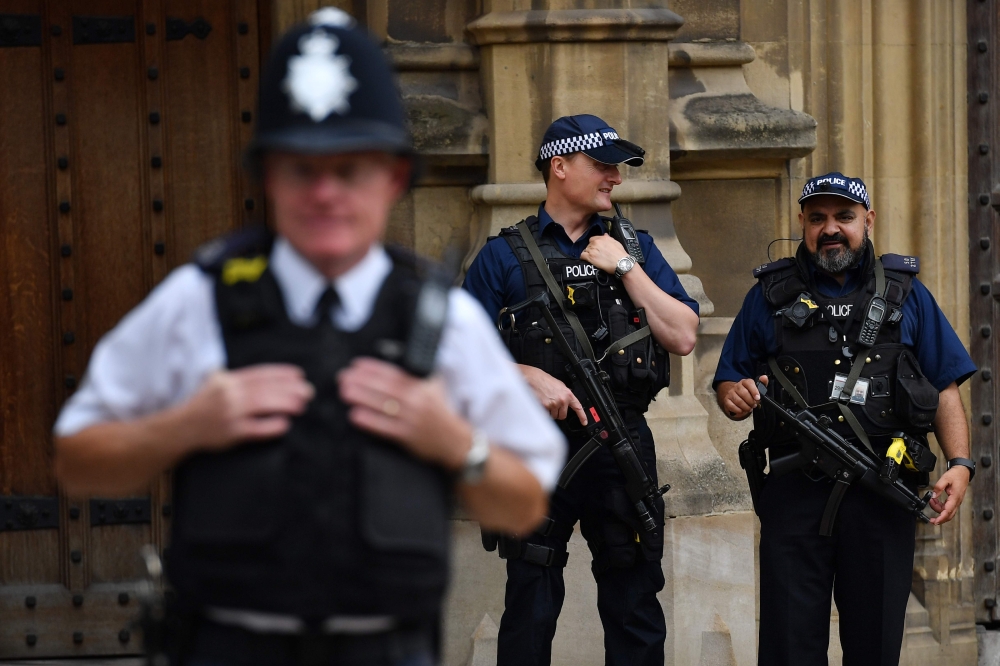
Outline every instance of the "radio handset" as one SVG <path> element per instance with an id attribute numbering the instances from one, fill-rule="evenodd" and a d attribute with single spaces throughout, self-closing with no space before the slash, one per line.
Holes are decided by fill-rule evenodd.
<path id="1" fill-rule="evenodd" d="M 636 232 L 631 222 L 623 216 L 620 208 L 618 204 L 614 203 L 615 216 L 611 219 L 611 226 L 610 233 L 613 238 L 621 243 L 628 253 L 639 265 L 643 265 L 645 261 Z"/>
<path id="2" fill-rule="evenodd" d="M 858 338 L 858 343 L 865 347 L 873 347 L 883 320 L 888 309 L 887 302 L 882 298 L 876 294 L 870 299 Z"/>

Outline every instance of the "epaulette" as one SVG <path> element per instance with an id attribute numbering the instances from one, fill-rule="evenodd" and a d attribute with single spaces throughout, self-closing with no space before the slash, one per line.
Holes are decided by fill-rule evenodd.
<path id="1" fill-rule="evenodd" d="M 786 257 L 773 262 L 766 263 L 754 268 L 752 273 L 754 278 L 759 278 L 764 275 L 796 265 L 795 264 L 795 259 L 791 257 Z"/>
<path id="2" fill-rule="evenodd" d="M 511 226 L 502 228 L 497 236 L 516 235 L 519 233 L 516 226 Z"/>
<path id="3" fill-rule="evenodd" d="M 885 269 L 904 273 L 915 274 L 919 273 L 919 257 L 894 254 L 883 254 L 880 258 L 882 264 Z"/>
<path id="4" fill-rule="evenodd" d="M 605 217 L 603 216 L 599 216 L 600 220 L 605 223 L 605 227 L 610 228 L 612 222 L 613 222 L 614 218 Z M 651 235 L 649 231 L 645 229 L 640 229 L 636 228 L 635 231 L 638 233 L 643 233 L 647 235 Z"/>
<path id="5" fill-rule="evenodd" d="M 256 226 L 237 231 L 205 243 L 195 250 L 192 261 L 204 271 L 208 273 L 218 274 L 228 259 L 256 254 L 269 254 L 274 235 L 264 226 Z"/>

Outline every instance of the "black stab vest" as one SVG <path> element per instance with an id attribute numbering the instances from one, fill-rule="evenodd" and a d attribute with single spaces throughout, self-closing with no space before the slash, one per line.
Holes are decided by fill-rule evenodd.
<path id="1" fill-rule="evenodd" d="M 392 252 L 394 267 L 379 293 L 371 319 L 358 332 L 341 332 L 329 326 L 302 328 L 289 321 L 278 284 L 268 268 L 257 278 L 227 284 L 216 274 L 216 302 L 230 370 L 263 363 L 290 363 L 303 368 L 317 392 L 304 414 L 293 419 L 290 431 L 275 440 L 238 445 L 224 452 L 196 454 L 177 468 L 174 480 L 175 515 L 166 570 L 183 603 L 194 608 L 213 606 L 293 615 L 316 623 L 335 615 L 391 615 L 403 622 L 428 623 L 438 618 L 447 579 L 452 481 L 441 469 L 412 457 L 396 444 L 358 430 L 348 423 L 346 405 L 340 400 L 335 376 L 357 356 L 378 356 L 379 340 L 406 341 L 421 280 L 406 256 Z"/>
<path id="2" fill-rule="evenodd" d="M 565 255 L 547 235 L 540 234 L 538 217 L 532 216 L 525 220 L 551 272 L 563 291 L 564 304 L 576 313 L 584 330 L 590 335 L 590 341 L 595 354 L 599 359 L 611 343 L 641 328 L 638 313 L 621 281 L 588 263 Z M 659 390 L 669 385 L 669 356 L 650 336 L 629 346 L 620 353 L 610 354 L 600 366 L 610 377 L 614 398 L 619 405 L 645 412 L 650 402 Z M 500 322 L 504 339 L 517 362 L 537 367 L 572 386 L 572 379 L 567 369 L 568 362 L 558 350 L 540 313 L 530 311 L 519 316 L 516 328 L 507 327 L 505 322 Z M 500 236 L 506 240 L 517 258 L 523 273 L 528 298 L 548 290 L 545 282 L 515 226 L 501 230 Z M 581 359 L 584 353 L 571 327 L 565 322 L 557 304 L 553 303 L 550 307 L 563 333 Z M 581 301 L 580 293 L 589 287 L 596 290 L 597 298 L 591 307 L 576 307 L 572 300 Z M 582 401 L 583 391 L 573 390 Z M 600 339 L 596 336 L 603 328 L 606 332 Z"/>
<path id="3" fill-rule="evenodd" d="M 844 421 L 835 402 L 831 398 L 836 375 L 848 376 L 854 362 L 864 363 L 859 377 L 869 382 L 865 403 L 848 405 L 875 447 L 888 444 L 887 436 L 896 431 L 922 436 L 928 429 L 910 422 L 904 415 L 911 411 L 906 403 L 909 394 L 900 388 L 898 369 L 904 356 L 928 386 L 911 351 L 901 343 L 901 317 L 903 304 L 911 292 L 913 275 L 917 272 L 917 258 L 886 254 L 879 258 L 885 269 L 887 311 L 873 347 L 866 349 L 857 343 L 869 300 L 875 291 L 874 254 L 869 243 L 863 277 L 858 288 L 843 297 L 823 297 L 810 279 L 805 248 L 801 245 L 795 258 L 783 259 L 757 268 L 754 272 L 773 311 L 777 348 L 774 358 L 779 369 L 816 413 L 827 413 L 842 436 L 857 439 L 848 423 Z M 768 417 L 767 410 L 754 410 L 755 429 L 773 444 L 792 439 Z M 801 328 L 784 316 L 786 310 L 801 300 L 803 295 L 818 307 Z M 795 406 L 792 396 L 780 387 L 770 367 L 759 369 L 769 376 L 769 385 L 786 405 Z M 893 310 L 899 310 L 900 320 L 894 324 L 888 321 Z"/>

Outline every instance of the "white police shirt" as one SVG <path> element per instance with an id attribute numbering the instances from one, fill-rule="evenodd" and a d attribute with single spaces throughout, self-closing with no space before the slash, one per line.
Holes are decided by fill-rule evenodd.
<path id="1" fill-rule="evenodd" d="M 210 373 L 226 367 L 226 353 L 216 315 L 213 278 L 191 263 L 175 270 L 97 343 L 81 386 L 63 408 L 55 425 L 56 436 L 68 436 L 101 422 L 128 420 L 154 413 L 184 401 L 195 392 Z M 565 440 L 527 385 L 481 307 L 468 293 L 452 288 L 447 319 L 436 359 L 437 371 L 444 379 L 451 408 L 484 433 L 494 445 L 511 451 L 525 463 L 547 491 L 553 489 L 565 455 Z M 341 300 L 331 314 L 335 327 L 347 331 L 359 330 L 370 317 L 379 291 L 393 265 L 383 246 L 374 244 L 362 261 L 332 282 Z M 269 265 L 280 287 L 291 322 L 304 326 L 313 325 L 315 305 L 329 282 L 280 236 L 274 244 Z"/>

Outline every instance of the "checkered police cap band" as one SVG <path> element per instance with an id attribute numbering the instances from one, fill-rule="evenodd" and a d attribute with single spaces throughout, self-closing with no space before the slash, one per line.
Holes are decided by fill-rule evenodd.
<path id="1" fill-rule="evenodd" d="M 539 160 L 546 160 L 555 156 L 568 154 L 594 148 L 600 147 L 605 145 L 600 132 L 592 132 L 586 134 L 574 137 L 559 139 L 542 145 L 539 152 Z"/>
<path id="2" fill-rule="evenodd" d="M 870 210 L 870 201 L 865 185 L 859 181 L 853 180 L 848 183 L 848 188 L 850 192 L 864 201 L 865 208 Z"/>
<path id="3" fill-rule="evenodd" d="M 813 194 L 826 193 L 837 195 L 842 195 L 845 187 L 835 182 L 835 178 L 822 177 L 810 179 L 804 186 L 799 202 Z M 845 178 L 841 182 L 846 181 L 846 189 L 852 199 L 864 205 L 867 210 L 871 208 L 870 200 L 864 183 L 858 179 Z"/>

